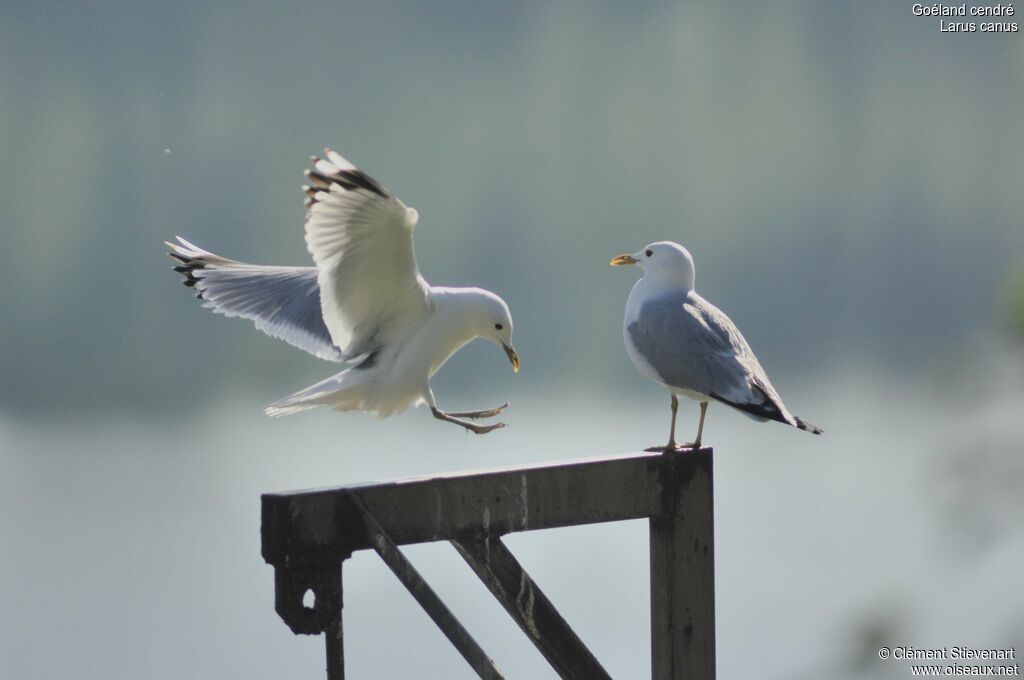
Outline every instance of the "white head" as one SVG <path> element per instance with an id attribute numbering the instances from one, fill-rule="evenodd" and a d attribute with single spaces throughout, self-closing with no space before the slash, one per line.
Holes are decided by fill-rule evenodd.
<path id="1" fill-rule="evenodd" d="M 660 284 L 692 290 L 694 288 L 695 272 L 692 256 L 683 246 L 671 241 L 660 241 L 648 245 L 643 249 L 631 255 L 620 255 L 612 259 L 611 265 L 616 266 L 637 264 L 644 271 L 644 277 L 654 279 Z"/>
<path id="2" fill-rule="evenodd" d="M 519 372 L 520 362 L 511 340 L 513 326 L 509 309 L 504 300 L 497 295 L 489 291 L 481 289 L 473 289 L 471 293 L 472 297 L 472 317 L 473 331 L 475 335 L 495 343 L 504 349 L 513 367 L 514 371 Z"/>

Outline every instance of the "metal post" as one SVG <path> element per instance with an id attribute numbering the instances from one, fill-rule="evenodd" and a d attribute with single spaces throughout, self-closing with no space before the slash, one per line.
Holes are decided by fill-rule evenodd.
<path id="1" fill-rule="evenodd" d="M 657 680 L 714 680 L 715 673 L 714 558 L 712 450 L 704 449 L 698 451 L 666 453 L 661 470 L 661 510 L 649 518 L 652 652 L 652 679 Z"/>
<path id="2" fill-rule="evenodd" d="M 337 600 L 337 616 L 325 629 L 327 676 L 328 680 L 344 680 L 345 676 L 343 624 L 343 580 L 341 572 L 341 565 L 339 565 Z"/>

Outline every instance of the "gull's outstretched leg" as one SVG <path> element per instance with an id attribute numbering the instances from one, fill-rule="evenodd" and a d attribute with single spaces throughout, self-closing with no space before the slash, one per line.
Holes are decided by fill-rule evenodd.
<path id="1" fill-rule="evenodd" d="M 507 402 L 495 408 L 484 410 L 460 412 L 446 412 L 447 415 L 458 418 L 464 418 L 479 419 L 492 417 L 498 415 L 510 405 Z"/>
<path id="2" fill-rule="evenodd" d="M 478 425 L 474 423 L 458 419 L 455 414 L 450 414 L 442 411 L 431 405 L 431 411 L 435 418 L 443 421 L 448 422 L 462 426 L 467 430 L 476 434 L 485 434 L 497 429 L 507 426 L 503 421 L 488 425 Z"/>
<path id="3" fill-rule="evenodd" d="M 696 440 L 690 445 L 695 450 L 701 447 L 702 434 L 708 402 L 703 400 L 700 404 L 700 415 L 699 426 Z"/>
<path id="4" fill-rule="evenodd" d="M 668 444 L 664 446 L 649 447 L 644 451 L 675 451 L 689 446 L 689 444 L 678 447 L 675 442 L 674 435 L 678 405 L 678 400 L 675 394 L 671 392 L 671 411 L 672 415 L 671 420 L 670 435 Z"/>

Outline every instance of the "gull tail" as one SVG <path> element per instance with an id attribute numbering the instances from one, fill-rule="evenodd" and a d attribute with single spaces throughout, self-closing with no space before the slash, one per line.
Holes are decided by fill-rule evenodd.
<path id="1" fill-rule="evenodd" d="M 372 371 L 362 366 L 370 360 L 365 360 L 362 364 L 353 367 L 277 401 L 264 408 L 264 414 L 274 417 L 289 415 L 321 406 L 327 406 L 341 411 L 358 410 L 365 410 L 371 394 L 371 383 Z"/>
<path id="2" fill-rule="evenodd" d="M 789 413 L 777 398 L 773 390 L 771 393 L 759 386 L 754 386 L 753 391 L 761 400 L 754 402 L 740 402 L 729 400 L 712 393 L 711 397 L 734 408 L 756 420 L 764 421 L 770 420 L 793 426 L 801 430 L 807 431 L 817 435 L 825 433 L 823 429 Z"/>
<path id="3" fill-rule="evenodd" d="M 807 431 L 813 434 L 818 435 L 823 434 L 824 430 L 817 426 L 804 420 L 797 416 L 793 416 L 796 423 L 796 427 L 801 430 Z"/>

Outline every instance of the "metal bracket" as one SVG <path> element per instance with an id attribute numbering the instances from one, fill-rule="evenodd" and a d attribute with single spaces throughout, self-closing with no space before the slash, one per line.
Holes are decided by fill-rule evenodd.
<path id="1" fill-rule="evenodd" d="M 295 634 L 315 635 L 323 633 L 340 617 L 342 604 L 341 564 L 340 560 L 336 565 L 305 567 L 275 567 L 275 610 L 283 620 Z M 305 607 L 303 600 L 307 591 L 312 591 L 314 598 L 313 608 Z"/>
<path id="2" fill-rule="evenodd" d="M 501 540 L 508 533 L 641 518 L 650 520 L 652 676 L 656 680 L 713 680 L 715 676 L 713 493 L 711 448 L 690 452 L 646 453 L 293 493 L 263 495 L 262 555 L 275 569 L 275 605 L 280 616 L 295 634 L 326 634 L 328 680 L 343 680 L 342 564 L 355 550 L 374 549 L 482 679 L 501 680 L 501 673 L 402 553 L 399 545 L 449 540 L 557 672 L 565 680 L 606 679 L 610 677 Z M 304 607 L 301 599 L 311 589 L 315 596 L 314 607 Z"/>

